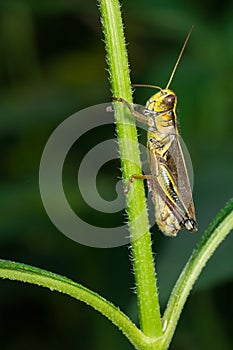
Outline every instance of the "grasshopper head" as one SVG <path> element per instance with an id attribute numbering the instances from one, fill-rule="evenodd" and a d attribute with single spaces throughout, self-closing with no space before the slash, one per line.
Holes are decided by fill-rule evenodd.
<path id="1" fill-rule="evenodd" d="M 168 89 L 162 89 L 162 90 L 153 95 L 148 101 L 146 105 L 147 108 L 152 111 L 160 113 L 161 112 L 165 112 L 171 110 L 173 110 L 176 106 L 177 102 L 177 98 L 175 94 L 172 90 Z"/>

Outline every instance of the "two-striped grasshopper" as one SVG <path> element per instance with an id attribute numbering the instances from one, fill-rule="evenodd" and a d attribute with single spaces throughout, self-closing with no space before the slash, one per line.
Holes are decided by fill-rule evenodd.
<path id="1" fill-rule="evenodd" d="M 176 236 L 180 229 L 185 228 L 191 232 L 197 231 L 197 226 L 191 188 L 183 153 L 180 142 L 180 137 L 177 122 L 176 105 L 177 107 L 177 98 L 175 94 L 169 87 L 179 62 L 192 30 L 192 27 L 185 41 L 173 70 L 167 86 L 163 89 L 157 86 L 137 84 L 132 86 L 142 86 L 155 88 L 160 90 L 149 99 L 145 107 L 138 105 L 132 105 L 122 98 L 113 97 L 113 100 L 124 103 L 128 108 L 133 116 L 139 121 L 148 124 L 148 130 L 147 145 L 149 152 L 151 175 L 132 175 L 130 182 L 136 179 L 146 179 L 149 189 L 152 193 L 152 198 L 155 205 L 155 214 L 157 225 L 164 234 L 170 236 Z"/>

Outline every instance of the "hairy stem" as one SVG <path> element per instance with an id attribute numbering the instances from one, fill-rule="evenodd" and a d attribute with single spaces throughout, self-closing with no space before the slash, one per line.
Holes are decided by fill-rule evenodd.
<path id="1" fill-rule="evenodd" d="M 140 325 L 143 332 L 147 335 L 153 337 L 159 337 L 162 333 L 160 314 L 153 257 L 151 247 L 151 239 L 150 235 L 144 189 L 141 181 L 135 181 L 131 187 L 127 197 L 126 202 L 132 248 L 133 261 L 139 310 Z M 119 2 L 116 0 L 99 0 L 103 30 L 104 33 L 108 65 L 112 90 L 114 96 L 123 98 L 132 104 L 132 99 L 129 72 L 128 62 Z M 132 116 L 128 116 L 120 102 L 115 104 L 117 126 L 117 130 L 123 177 L 126 185 L 132 174 L 141 174 L 141 168 L 136 129 L 134 123 Z"/>
<path id="2" fill-rule="evenodd" d="M 129 319 L 127 316 L 116 307 L 98 294 L 63 276 L 38 268 L 27 265 L 22 263 L 18 263 L 5 260 L 0 260 L 0 277 L 29 283 L 48 288 L 53 291 L 57 291 L 68 295 L 87 304 L 105 316 L 115 324 L 135 346 L 136 349 L 146 349 L 149 340 L 144 335 Z"/>
<path id="3" fill-rule="evenodd" d="M 162 349 L 167 349 L 174 333 L 178 321 L 184 305 L 188 297 L 195 282 L 208 261 L 218 246 L 226 237 L 233 228 L 233 198 L 220 212 L 215 218 L 206 231 L 198 243 L 174 287 L 172 292 L 165 312 L 163 318 L 163 322 L 166 326 L 166 330 L 162 341 L 163 345 Z"/>

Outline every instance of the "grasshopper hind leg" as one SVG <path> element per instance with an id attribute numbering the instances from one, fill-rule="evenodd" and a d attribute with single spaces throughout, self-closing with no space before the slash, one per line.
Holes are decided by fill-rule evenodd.
<path id="1" fill-rule="evenodd" d="M 179 222 L 168 207 L 168 206 L 165 205 L 164 200 L 163 202 L 158 194 L 157 196 L 155 206 L 155 212 L 156 222 L 159 228 L 166 236 L 175 237 L 180 229 L 182 228 Z"/>

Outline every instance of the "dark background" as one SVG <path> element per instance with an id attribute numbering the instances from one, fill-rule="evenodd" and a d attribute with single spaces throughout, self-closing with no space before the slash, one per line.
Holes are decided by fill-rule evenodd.
<path id="1" fill-rule="evenodd" d="M 52 225 L 44 209 L 40 197 L 38 179 L 40 158 L 48 137 L 57 126 L 70 115 L 88 106 L 110 101 L 111 94 L 109 85 L 98 10 L 94 1 L 47 1 L 1 1 L 0 5 L 0 140 L 1 144 L 0 233 L 1 258 L 23 262 L 65 275 L 98 292 L 116 304 L 137 322 L 133 277 L 126 246 L 112 249 L 99 249 L 83 246 L 67 238 Z M 176 239 L 166 238 L 153 227 L 154 250 L 157 263 L 160 297 L 163 311 L 168 296 L 175 281 L 197 241 L 209 223 L 232 195 L 232 180 L 233 176 L 232 151 L 233 26 L 233 1 L 173 1 L 135 0 L 124 2 L 122 8 L 133 82 L 153 84 L 165 87 L 174 64 L 189 29 L 193 23 L 195 27 L 171 86 L 177 92 L 181 131 L 192 158 L 195 176 L 194 193 L 199 230 L 194 236 L 182 231 Z M 100 315 L 85 305 L 66 296 L 37 287 L 4 280 L 0 282 L 0 346 L 2 350 L 57 349 L 71 348 L 92 350 L 109 349 L 133 349 L 119 331 Z M 232 349 L 233 288 L 233 268 L 232 259 L 233 239 L 232 234 L 221 244 L 197 282 L 186 305 L 171 346 L 173 350 Z M 73 192 L 76 185 L 77 157 L 82 157 L 93 144 L 93 138 L 98 143 L 100 135 L 91 133 L 83 138 L 70 155 L 66 171 L 67 192 Z M 108 198 L 114 198 L 114 185 L 120 175 L 117 163 L 103 171 L 100 189 Z M 92 215 L 91 209 L 84 206 L 82 210 L 84 217 L 93 216 L 98 223 L 111 221 L 111 216 Z M 143 105 L 152 92 L 145 89 L 137 89 L 134 100 Z M 101 133 L 103 139 L 114 137 L 114 130 L 108 129 Z M 121 214 L 118 219 L 120 223 L 124 218 Z M 75 206 L 75 195 L 71 198 Z"/>

